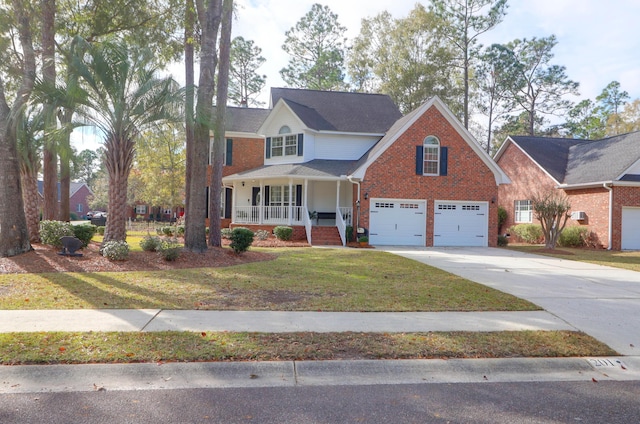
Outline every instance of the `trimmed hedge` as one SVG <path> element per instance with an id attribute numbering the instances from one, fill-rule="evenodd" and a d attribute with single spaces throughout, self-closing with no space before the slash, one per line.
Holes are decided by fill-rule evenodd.
<path id="1" fill-rule="evenodd" d="M 291 239 L 293 234 L 293 229 L 292 227 L 284 226 L 276 226 L 273 231 L 276 237 L 277 238 L 281 240 L 287 241 Z"/>
<path id="2" fill-rule="evenodd" d="M 564 228 L 558 239 L 558 245 L 564 247 L 582 247 L 586 245 L 586 241 L 589 236 L 589 231 L 587 227 L 575 226 L 569 226 Z"/>
<path id="3" fill-rule="evenodd" d="M 238 254 L 247 251 L 251 245 L 253 241 L 254 237 L 254 233 L 250 230 L 246 228 L 239 227 L 234 229 L 233 230 L 230 237 L 231 242 L 230 247 Z"/>
<path id="4" fill-rule="evenodd" d="M 64 236 L 75 236 L 75 234 L 71 224 L 66 222 L 45 220 L 40 223 L 40 237 L 43 244 L 50 245 L 57 248 L 61 248 L 62 244 L 60 238 Z"/>

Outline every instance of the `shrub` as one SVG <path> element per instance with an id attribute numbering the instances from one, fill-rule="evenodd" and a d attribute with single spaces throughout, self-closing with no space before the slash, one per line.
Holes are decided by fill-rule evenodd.
<path id="1" fill-rule="evenodd" d="M 102 235 L 104 235 L 105 230 L 105 226 L 97 226 L 97 234 Z"/>
<path id="2" fill-rule="evenodd" d="M 157 250 L 159 255 L 166 261 L 175 261 L 180 255 L 182 245 L 177 239 L 173 238 L 174 239 L 167 239 L 160 241 L 159 246 Z"/>
<path id="3" fill-rule="evenodd" d="M 247 251 L 253 242 L 254 234 L 250 229 L 244 228 L 239 227 L 232 230 L 230 247 L 234 250 L 235 253 L 241 253 Z"/>
<path id="4" fill-rule="evenodd" d="M 232 229 L 230 228 L 222 228 L 221 231 L 221 238 L 226 239 L 231 239 Z"/>
<path id="5" fill-rule="evenodd" d="M 368 236 L 361 236 L 358 238 L 358 242 L 363 243 L 368 243 L 369 241 L 369 240 Z"/>
<path id="6" fill-rule="evenodd" d="M 77 214 L 73 212 L 70 212 L 70 220 L 73 221 L 78 221 L 79 219 Z"/>
<path id="7" fill-rule="evenodd" d="M 169 237 L 174 237 L 175 235 L 175 228 L 172 226 L 165 226 L 161 227 L 158 227 L 156 231 L 159 235 L 163 235 Z"/>
<path id="8" fill-rule="evenodd" d="M 497 244 L 499 247 L 504 247 L 508 245 L 508 239 L 507 237 L 503 235 L 499 235 L 498 237 Z"/>
<path id="9" fill-rule="evenodd" d="M 277 238 L 281 240 L 286 240 L 284 241 L 290 240 L 293 234 L 293 229 L 292 227 L 284 226 L 276 226 L 273 231 L 276 237 Z"/>
<path id="10" fill-rule="evenodd" d="M 129 245 L 124 241 L 109 241 L 104 243 L 101 249 L 101 254 L 105 257 L 112 261 L 123 261 L 128 258 L 129 250 Z"/>
<path id="11" fill-rule="evenodd" d="M 589 232 L 586 227 L 576 226 L 569 226 L 564 229 L 560 235 L 558 241 L 558 245 L 564 247 L 582 247 L 586 245 L 586 242 L 589 236 Z"/>
<path id="12" fill-rule="evenodd" d="M 269 235 L 269 232 L 265 230 L 260 229 L 255 232 L 255 238 L 257 238 L 259 240 L 264 240 L 268 239 Z"/>
<path id="13" fill-rule="evenodd" d="M 346 226 L 346 229 L 345 234 L 347 242 L 349 242 L 353 240 L 353 227 L 351 226 Z"/>
<path id="14" fill-rule="evenodd" d="M 76 238 L 82 241 L 83 247 L 87 246 L 97 231 L 97 227 L 93 225 L 89 224 L 83 224 L 81 225 L 72 226 L 72 230 Z"/>
<path id="15" fill-rule="evenodd" d="M 502 227 L 506 221 L 508 216 L 505 208 L 499 205 L 498 210 L 498 230 L 500 231 Z"/>
<path id="16" fill-rule="evenodd" d="M 161 242 L 160 238 L 156 236 L 146 235 L 140 242 L 140 246 L 143 250 L 144 251 L 149 252 L 153 252 L 157 251 L 160 246 Z"/>
<path id="17" fill-rule="evenodd" d="M 74 232 L 72 227 L 69 223 L 60 221 L 42 221 L 40 224 L 40 235 L 42 243 L 56 247 L 61 249 L 62 245 L 60 238 L 64 236 L 74 236 Z"/>
<path id="18" fill-rule="evenodd" d="M 180 225 L 176 227 L 176 230 L 177 236 L 184 236 L 185 232 L 185 228 L 184 225 Z"/>
<path id="19" fill-rule="evenodd" d="M 537 224 L 519 224 L 510 228 L 510 232 L 515 234 L 519 239 L 526 243 L 533 244 L 541 243 L 544 240 L 541 226 Z"/>

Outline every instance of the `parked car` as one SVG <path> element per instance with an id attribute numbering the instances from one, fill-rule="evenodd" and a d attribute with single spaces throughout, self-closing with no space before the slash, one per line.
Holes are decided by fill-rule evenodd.
<path id="1" fill-rule="evenodd" d="M 94 215 L 97 212 L 92 211 L 88 211 L 86 215 L 86 219 L 90 220 Z"/>

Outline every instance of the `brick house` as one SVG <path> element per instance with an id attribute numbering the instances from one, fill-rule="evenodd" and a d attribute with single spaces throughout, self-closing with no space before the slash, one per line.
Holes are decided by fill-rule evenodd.
<path id="1" fill-rule="evenodd" d="M 496 153 L 495 160 L 512 181 L 511 185 L 499 187 L 499 204 L 507 210 L 508 218 L 504 228 L 519 223 L 528 223 L 534 221 L 530 200 L 533 194 L 559 189 L 569 197 L 572 215 L 567 225 L 578 225 L 588 228 L 598 245 L 614 250 L 629 249 L 640 249 L 640 131 L 599 140 L 588 140 L 519 136 L 510 136 Z"/>
<path id="2" fill-rule="evenodd" d="M 277 225 L 291 225 L 298 238 L 306 238 L 312 244 L 344 244 L 347 226 L 355 227 L 357 233 L 368 235 L 372 245 L 459 246 L 495 246 L 497 241 L 497 206 L 498 186 L 509 182 L 507 177 L 438 98 L 433 98 L 404 117 L 386 95 L 275 88 L 271 91 L 271 107 L 253 112 L 245 108 L 230 108 L 225 157 L 224 188 L 224 224 L 270 229 Z M 253 114 L 254 121 L 243 122 L 243 114 Z M 243 158 L 245 163 L 235 163 L 236 158 Z M 264 121 L 255 129 L 261 116 Z"/>
<path id="3" fill-rule="evenodd" d="M 93 196 L 93 193 L 86 183 L 76 182 L 70 182 L 70 192 L 69 205 L 71 213 L 76 215 L 78 219 L 85 219 L 88 211 L 89 213 L 88 198 L 89 196 Z M 44 200 L 43 195 L 43 181 L 38 180 L 38 189 L 40 209 L 41 211 Z M 60 182 L 57 185 L 57 189 L 58 205 L 60 202 Z"/>

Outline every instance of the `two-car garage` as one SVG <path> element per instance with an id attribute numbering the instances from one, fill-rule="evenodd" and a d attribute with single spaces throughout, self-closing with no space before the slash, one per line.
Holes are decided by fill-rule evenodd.
<path id="1" fill-rule="evenodd" d="M 369 242 L 373 245 L 392 245 L 425 246 L 427 238 L 427 201 L 412 199 L 388 199 L 372 198 L 370 204 L 370 227 Z M 488 246 L 488 202 L 435 201 L 430 211 L 433 215 L 433 246 Z"/>

